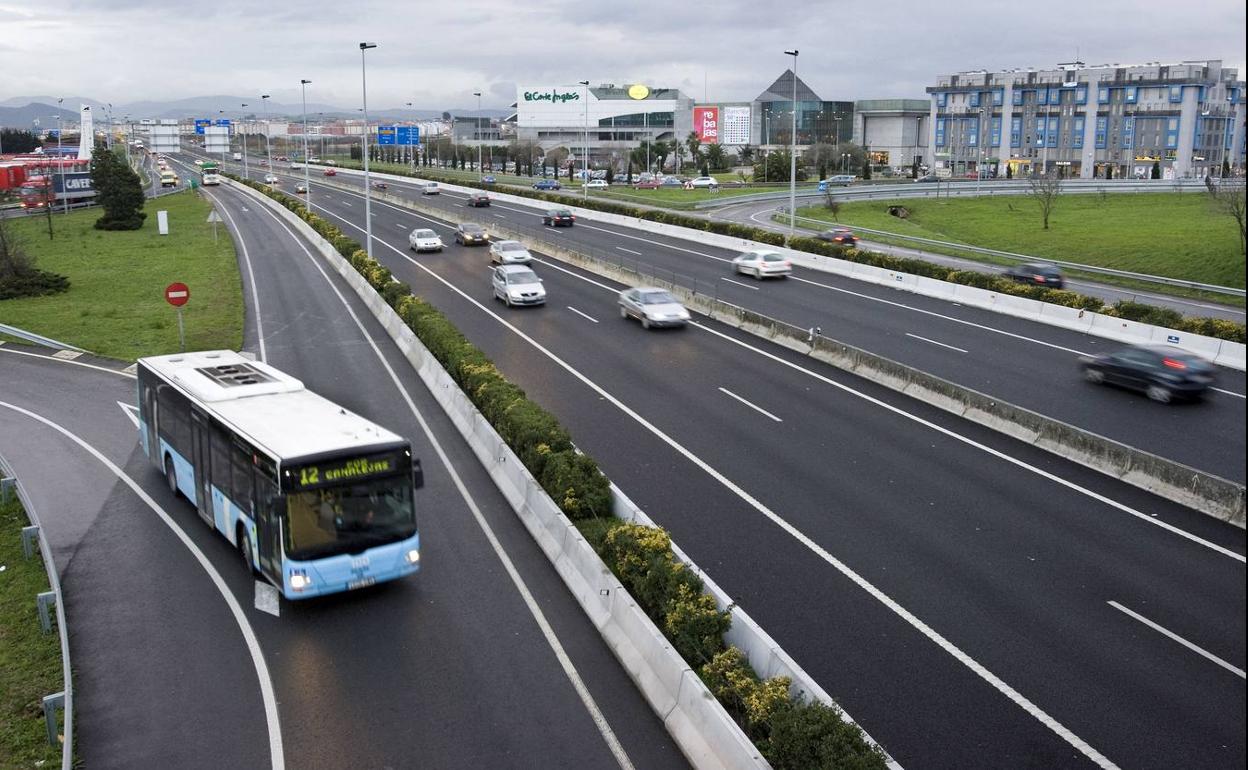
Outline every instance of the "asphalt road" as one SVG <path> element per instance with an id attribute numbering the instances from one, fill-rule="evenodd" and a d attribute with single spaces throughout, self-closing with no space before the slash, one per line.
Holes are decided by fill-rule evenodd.
<path id="1" fill-rule="evenodd" d="M 571 228 L 549 228 L 541 226 L 541 207 L 496 203 L 487 209 L 464 209 L 464 196 L 446 192 L 436 196 L 419 196 L 422 202 L 437 205 L 452 215 L 489 223 L 501 220 L 524 233 L 533 247 L 550 240 L 611 261 L 628 265 L 804 329 L 820 327 L 824 335 L 892 359 L 1009 402 L 1241 484 L 1246 479 L 1245 373 L 1221 368 L 1217 387 L 1202 403 L 1163 405 L 1149 401 L 1144 395 L 1086 384 L 1079 373 L 1078 355 L 1117 349 L 1122 345 L 1109 340 L 797 267 L 791 279 L 761 283 L 733 274 L 727 263 L 736 253 L 694 242 L 584 220 Z M 312 173 L 314 204 L 325 190 L 332 196 L 342 194 L 317 184 L 325 179 Z M 416 195 L 414 185 L 390 181 L 389 193 Z M 288 193 L 303 178 L 301 172 L 282 173 Z M 359 186 L 360 178 L 340 173 L 332 182 Z"/>
<path id="2" fill-rule="evenodd" d="M 682 767 L 687 765 L 662 726 L 471 453 L 388 338 L 341 280 L 311 258 L 271 213 L 224 188 L 210 191 L 238 239 L 247 308 L 245 348 L 303 380 L 310 388 L 410 438 L 425 467 L 426 487 L 417 494 L 424 570 L 416 577 L 322 600 L 281 603 L 279 618 L 256 609 L 257 588 L 226 541 L 203 526 L 185 501 L 172 499 L 136 447 L 134 429 L 116 402 L 133 402 L 133 381 L 107 374 L 108 388 L 82 381 L 73 365 L 27 358 L 0 348 L 0 401 L 12 401 L 91 436 L 174 519 L 218 571 L 254 633 L 270 674 L 286 764 L 291 767 L 407 767 L 418 757 L 421 767 Z M 74 661 L 83 678 L 78 715 L 81 752 L 95 766 L 263 767 L 271 754 L 257 678 L 235 623 L 206 576 L 151 510 L 115 492 L 104 500 L 97 460 L 94 476 L 60 473 L 50 460 L 63 454 L 31 442 L 47 430 L 0 406 L 0 450 L 13 460 L 58 540 L 58 565 L 66 574 Z M 181 708 L 182 696 L 197 699 L 193 708 Z M 439 460 L 435 437 L 451 466 Z M 82 608 L 86 596 L 99 619 Z"/>
<path id="3" fill-rule="evenodd" d="M 906 767 L 1001 767 L 1032 766 L 1229 767 L 1245 762 L 1244 532 L 711 321 L 680 331 L 647 332 L 617 316 L 614 284 L 544 259 L 535 265 L 551 298 L 544 308 L 507 310 L 490 298 L 486 249 L 450 246 L 441 254 L 411 255 L 405 237 L 416 226 L 432 226 L 450 243 L 449 226 L 389 205 L 373 202 L 374 255 L 438 307 L 531 396 L 558 415 L 581 446 L 826 689 Z M 315 187 L 313 205 L 351 236 L 362 239 L 359 196 Z M 518 216 L 509 206 L 471 213 L 478 221 Z M 1158 630 L 1158 626 L 1223 662 L 1224 666 Z M 439 196 L 459 218 L 456 196 Z M 587 231 L 583 223 L 554 238 Z"/>

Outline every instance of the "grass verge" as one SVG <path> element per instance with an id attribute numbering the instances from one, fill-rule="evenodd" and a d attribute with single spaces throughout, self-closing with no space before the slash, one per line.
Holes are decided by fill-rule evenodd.
<path id="1" fill-rule="evenodd" d="M 62 665 L 58 635 L 42 633 L 36 607 L 36 594 L 50 590 L 40 555 L 26 560 L 21 547 L 21 528 L 29 524 L 22 507 L 14 500 L 0 505 L 0 564 L 5 569 L 0 574 L 0 768 L 60 767 L 61 747 L 48 745 L 41 698 L 63 689 Z"/>
<path id="2" fill-rule="evenodd" d="M 101 214 L 99 209 L 88 209 L 54 217 L 55 238 L 49 241 L 44 220 L 17 219 L 11 224 L 40 269 L 69 276 L 70 291 L 50 296 L 0 301 L 0 321 L 106 356 L 124 360 L 179 351 L 178 313 L 164 299 L 164 287 L 178 280 L 189 285 L 192 299 L 183 308 L 187 349 L 240 348 L 242 343 L 243 313 L 241 282 L 233 243 L 225 226 L 218 226 L 217 241 L 207 220 L 211 203 L 188 191 L 149 201 L 144 209 L 149 216 L 138 231 L 99 231 L 91 227 Z M 168 211 L 170 235 L 161 237 L 157 230 L 157 210 Z"/>

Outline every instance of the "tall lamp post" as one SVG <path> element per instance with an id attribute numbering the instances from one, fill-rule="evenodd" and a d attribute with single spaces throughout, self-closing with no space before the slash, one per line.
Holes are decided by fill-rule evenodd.
<path id="1" fill-rule="evenodd" d="M 106 147 L 110 152 L 113 148 L 113 138 L 112 115 L 112 103 L 107 103 L 108 111 L 108 132 L 106 136 Z"/>
<path id="2" fill-rule="evenodd" d="M 361 54 L 362 76 L 362 94 L 364 121 L 363 132 L 363 163 L 364 173 L 366 233 L 366 253 L 371 259 L 373 254 L 373 246 L 371 232 L 371 186 L 369 164 L 368 142 L 369 122 L 367 110 L 366 77 L 366 51 L 377 47 L 377 43 L 362 42 L 358 44 Z"/>
<path id="3" fill-rule="evenodd" d="M 61 188 L 64 204 L 64 212 L 68 214 L 68 195 L 66 194 L 64 174 L 64 157 L 62 149 L 62 140 L 63 132 L 62 127 L 61 106 L 63 102 L 63 98 L 58 98 L 58 112 L 57 116 L 58 136 L 58 168 L 61 181 Z"/>
<path id="4" fill-rule="evenodd" d="M 242 128 L 240 134 L 240 138 L 242 146 L 242 152 L 244 167 L 244 178 L 249 179 L 248 157 L 247 148 L 247 137 L 245 109 L 250 105 L 241 102 L 240 107 L 243 112 L 240 115 L 240 121 Z"/>
<path id="5" fill-rule="evenodd" d="M 223 173 L 225 167 L 227 151 L 229 144 L 229 128 L 227 127 L 227 132 L 225 141 L 222 145 L 221 150 L 222 157 L 221 168 Z M 219 117 L 218 122 L 219 123 L 223 122 L 225 111 L 223 110 L 218 110 Z M 218 126 L 222 128 L 226 126 Z"/>
<path id="6" fill-rule="evenodd" d="M 407 147 L 408 158 L 411 165 L 411 173 L 415 174 L 416 162 L 416 147 L 409 144 Z M 406 102 L 406 106 L 410 109 L 413 109 L 413 102 Z M 410 128 L 409 130 L 409 139 L 410 137 Z M 410 121 L 413 123 L 416 121 Z"/>
<path id="7" fill-rule="evenodd" d="M 273 174 L 273 168 L 271 152 L 270 137 L 270 125 L 267 106 L 267 100 L 271 97 L 267 93 L 261 96 L 265 117 L 265 138 L 266 162 L 269 169 L 269 174 Z"/>
<path id="8" fill-rule="evenodd" d="M 472 92 L 477 98 L 477 114 L 474 120 L 475 134 L 475 138 L 478 145 L 478 155 L 477 172 L 480 178 L 482 171 L 482 150 L 480 128 L 481 92 Z"/>
<path id="9" fill-rule="evenodd" d="M 795 201 L 796 179 L 796 125 L 797 103 L 796 99 L 797 89 L 797 59 L 799 51 L 795 49 L 784 53 L 793 57 L 793 67 L 792 100 L 793 110 L 791 126 L 790 188 L 789 225 L 789 231 L 786 245 L 792 241 L 794 234 L 796 214 Z"/>
<path id="10" fill-rule="evenodd" d="M 976 185 L 975 194 L 978 198 L 980 194 L 980 181 L 982 177 L 982 165 L 981 161 L 984 156 L 982 146 L 982 140 L 984 132 L 984 125 L 983 121 L 985 112 L 982 106 L 978 111 L 977 127 L 976 134 Z"/>
<path id="11" fill-rule="evenodd" d="M 309 166 L 308 143 L 307 138 L 308 134 L 308 130 L 306 106 L 306 86 L 312 82 L 306 79 L 301 79 L 303 122 L 303 160 L 305 183 L 305 200 L 307 209 L 311 211 L 311 197 L 309 175 Z"/>
<path id="12" fill-rule="evenodd" d="M 582 191 L 584 199 L 588 197 L 589 165 L 588 113 L 588 92 L 589 80 L 584 81 L 578 81 L 584 88 L 585 92 L 584 115 L 584 153 L 583 164 L 584 176 L 582 180 Z"/>

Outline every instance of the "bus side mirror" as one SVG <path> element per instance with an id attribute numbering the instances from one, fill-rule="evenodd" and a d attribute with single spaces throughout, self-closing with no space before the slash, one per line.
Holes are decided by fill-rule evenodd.
<path id="1" fill-rule="evenodd" d="M 412 468 L 413 488 L 418 489 L 422 488 L 424 484 L 423 468 L 419 459 L 414 459 Z"/>

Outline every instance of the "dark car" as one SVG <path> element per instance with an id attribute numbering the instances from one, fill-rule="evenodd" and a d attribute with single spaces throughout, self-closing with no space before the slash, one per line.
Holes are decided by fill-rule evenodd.
<path id="1" fill-rule="evenodd" d="M 816 237 L 817 239 L 848 247 L 852 247 L 856 245 L 859 239 L 852 231 L 847 228 L 840 227 L 830 229 L 819 233 Z"/>
<path id="2" fill-rule="evenodd" d="M 462 223 L 456 227 L 455 238 L 456 242 L 463 245 L 489 244 L 489 237 L 486 231 L 481 225 L 474 223 Z"/>
<path id="3" fill-rule="evenodd" d="M 915 179 L 914 181 L 918 183 L 937 183 L 941 181 L 941 178 L 935 174 L 926 174 Z"/>
<path id="4" fill-rule="evenodd" d="M 1203 358 L 1176 348 L 1161 346 L 1132 346 L 1107 354 L 1081 357 L 1085 379 L 1090 382 L 1112 384 L 1144 392 L 1153 400 L 1168 404 L 1173 398 L 1199 399 L 1214 381 L 1215 367 Z"/>
<path id="5" fill-rule="evenodd" d="M 469 193 L 467 200 L 467 205 L 473 207 L 486 207 L 490 206 L 490 197 L 485 193 Z"/>
<path id="6" fill-rule="evenodd" d="M 553 179 L 544 179 L 538 181 L 532 185 L 533 189 L 540 190 L 561 190 L 561 184 L 557 181 Z"/>
<path id="7" fill-rule="evenodd" d="M 481 178 L 481 183 L 484 184 L 491 185 L 495 184 L 496 180 L 494 176 L 490 175 L 486 175 Z"/>
<path id="8" fill-rule="evenodd" d="M 574 215 L 566 209 L 547 210 L 543 215 L 543 224 L 550 226 L 573 226 L 575 219 Z"/>
<path id="9" fill-rule="evenodd" d="M 676 177 L 668 176 L 663 179 L 660 183 L 660 187 L 683 187 L 684 183 L 683 181 Z"/>
<path id="10" fill-rule="evenodd" d="M 1004 276 L 1021 283 L 1025 283 L 1059 289 L 1063 288 L 1064 280 L 1060 270 L 1056 265 L 1041 263 L 1026 263 L 1011 267 L 1004 271 Z"/>

